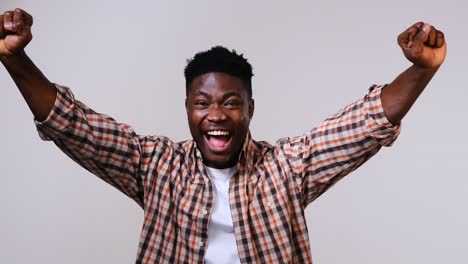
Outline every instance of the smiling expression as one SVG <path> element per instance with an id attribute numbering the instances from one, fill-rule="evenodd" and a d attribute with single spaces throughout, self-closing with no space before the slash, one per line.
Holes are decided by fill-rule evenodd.
<path id="1" fill-rule="evenodd" d="M 192 81 L 189 93 L 186 99 L 186 107 L 189 126 L 192 136 L 202 154 L 205 165 L 215 168 L 226 168 L 234 166 L 236 164 L 246 136 L 249 130 L 250 119 L 252 118 L 254 109 L 254 100 L 249 98 L 243 82 L 240 78 L 228 74 L 216 72 L 212 72 L 198 76 Z"/>

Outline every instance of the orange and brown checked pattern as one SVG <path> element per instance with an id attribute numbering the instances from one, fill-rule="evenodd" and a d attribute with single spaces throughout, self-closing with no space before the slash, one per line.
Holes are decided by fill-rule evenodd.
<path id="1" fill-rule="evenodd" d="M 367 95 L 324 121 L 320 126 L 301 136 L 281 139 L 275 145 L 254 141 L 248 134 L 238 164 L 238 172 L 230 181 L 230 205 L 241 263 L 312 263 L 304 211 L 305 207 L 340 179 L 361 165 L 382 147 L 391 145 L 399 133 L 399 126 L 392 126 L 386 118 L 380 100 L 381 86 L 372 86 Z M 213 203 L 213 188 L 199 151 L 192 140 L 176 143 L 162 136 L 138 136 L 130 126 L 118 123 L 110 117 L 97 113 L 76 99 L 68 88 L 57 85 L 58 91 L 57 98 L 53 109 L 45 121 L 36 123 L 42 139 L 54 141 L 65 153 L 86 169 L 118 189 L 137 202 L 144 210 L 144 221 L 136 263 L 203 263 L 206 248 L 210 213 Z"/>

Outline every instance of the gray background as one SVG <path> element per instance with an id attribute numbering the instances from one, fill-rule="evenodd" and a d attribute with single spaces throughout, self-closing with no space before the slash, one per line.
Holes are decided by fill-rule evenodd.
<path id="1" fill-rule="evenodd" d="M 183 68 L 188 57 L 219 43 L 245 54 L 254 66 L 254 94 L 256 109 L 251 128 L 254 138 L 274 141 L 281 137 L 302 134 L 346 104 L 364 95 L 371 83 L 388 83 L 409 65 L 396 44 L 396 36 L 416 21 L 430 22 L 444 31 L 448 40 L 448 56 L 444 65 L 405 119 L 401 136 L 392 148 L 384 149 L 374 158 L 323 195 L 306 210 L 313 258 L 316 263 L 467 263 L 468 214 L 466 208 L 468 200 L 466 119 L 468 94 L 466 86 L 467 33 L 466 2 L 453 0 L 441 1 L 404 0 L 384 1 L 359 0 L 353 1 L 143 1 L 62 1 L 44 0 L 38 1 L 0 0 L 0 11 L 21 7 L 35 16 L 34 40 L 26 50 L 51 81 L 70 86 L 77 97 L 96 110 L 112 116 L 119 121 L 132 124 L 139 134 L 162 134 L 179 141 L 190 137 L 185 115 Z M 79 167 L 57 150 L 54 145 L 39 140 L 29 110 L 6 72 L 0 69 L 0 110 L 2 121 L 0 136 L 3 141 L 0 151 L 1 178 L 0 205 L 0 263 L 132 263 L 135 259 L 144 212 L 131 200 Z"/>

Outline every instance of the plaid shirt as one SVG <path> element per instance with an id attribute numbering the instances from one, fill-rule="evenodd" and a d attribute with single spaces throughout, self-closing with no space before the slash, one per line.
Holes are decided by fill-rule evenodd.
<path id="1" fill-rule="evenodd" d="M 246 138 L 238 163 L 238 173 L 231 178 L 229 191 L 230 205 L 238 251 L 242 263 L 312 263 L 304 208 L 344 176 L 354 170 L 375 154 L 383 146 L 390 146 L 399 134 L 399 126 L 392 126 L 385 116 L 380 99 L 382 86 L 372 86 L 364 98 L 347 106 L 323 122 L 320 126 L 301 136 L 281 139 L 275 145 L 254 141 L 249 134 Z M 163 136 L 138 136 L 130 126 L 118 123 L 108 116 L 97 113 L 76 99 L 68 88 L 57 85 L 58 91 L 55 106 L 45 121 L 36 123 L 41 139 L 53 140 L 58 147 L 83 167 L 118 189 L 137 202 L 144 210 L 144 221 L 136 263 L 203 263 L 207 245 L 208 225 L 213 203 L 213 186 L 203 163 L 201 154 L 192 140 L 176 143 Z"/>

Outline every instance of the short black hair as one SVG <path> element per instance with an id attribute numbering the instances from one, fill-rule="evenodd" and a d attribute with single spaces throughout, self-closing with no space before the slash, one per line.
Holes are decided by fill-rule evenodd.
<path id="1" fill-rule="evenodd" d="M 243 55 L 244 54 L 237 54 L 235 50 L 231 51 L 222 46 L 216 46 L 209 49 L 209 50 L 197 53 L 192 59 L 187 60 L 187 64 L 184 71 L 186 82 L 186 96 L 188 96 L 190 89 L 190 85 L 195 78 L 206 73 L 213 72 L 222 72 L 237 77 L 243 81 L 245 85 L 249 99 L 252 99 L 252 89 L 251 81 L 253 74 L 251 65 Z"/>

